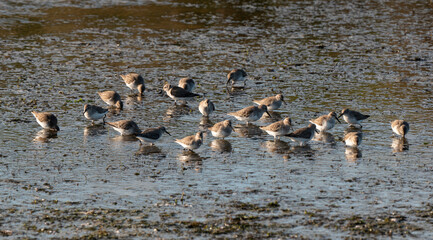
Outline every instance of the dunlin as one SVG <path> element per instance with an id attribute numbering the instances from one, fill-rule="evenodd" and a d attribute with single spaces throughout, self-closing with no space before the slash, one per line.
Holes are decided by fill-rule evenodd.
<path id="1" fill-rule="evenodd" d="M 121 121 L 113 122 L 107 122 L 105 123 L 113 127 L 113 129 L 119 132 L 122 136 L 135 135 L 140 134 L 141 132 L 141 131 L 135 122 L 131 120 L 119 120 Z"/>
<path id="2" fill-rule="evenodd" d="M 224 138 L 229 136 L 234 130 L 232 126 L 232 124 L 230 120 L 227 120 L 216 123 L 213 127 L 209 128 L 209 129 L 214 137 L 220 138 Z"/>
<path id="3" fill-rule="evenodd" d="M 278 139 L 279 140 L 281 135 L 282 136 L 288 134 L 290 130 L 292 127 L 292 123 L 290 118 L 286 118 L 282 120 L 277 122 L 276 122 L 264 127 L 261 127 L 261 129 L 265 131 L 270 135 L 274 137 L 274 139 Z"/>
<path id="4" fill-rule="evenodd" d="M 124 75 L 120 75 L 121 77 L 124 81 L 127 86 L 132 90 L 136 89 L 138 90 L 140 95 L 144 92 L 145 88 L 144 80 L 142 76 L 136 73 L 131 73 Z"/>
<path id="5" fill-rule="evenodd" d="M 297 130 L 292 133 L 285 135 L 288 136 L 292 141 L 300 143 L 301 146 L 305 145 L 305 143 L 309 141 L 314 137 L 316 131 L 316 126 L 313 124 L 309 124 L 308 127 L 305 127 Z"/>
<path id="6" fill-rule="evenodd" d="M 323 115 L 315 119 L 310 120 L 310 122 L 316 125 L 316 129 L 320 131 L 321 132 L 325 132 L 328 130 L 332 129 L 335 125 L 335 120 L 336 120 L 340 123 L 341 123 L 339 119 L 338 118 L 336 113 L 332 111 L 327 115 Z"/>
<path id="7" fill-rule="evenodd" d="M 241 121 L 246 121 L 248 125 L 249 121 L 250 122 L 256 121 L 262 117 L 262 115 L 266 112 L 271 118 L 271 116 L 267 110 L 267 106 L 265 105 L 261 105 L 257 106 L 253 106 L 247 107 L 236 112 L 232 112 L 227 114 L 230 115 Z"/>
<path id="8" fill-rule="evenodd" d="M 57 124 L 57 119 L 52 113 L 44 112 L 40 112 L 32 111 L 31 113 L 33 114 L 36 119 L 36 120 L 41 127 L 45 129 L 49 129 L 58 131 L 60 130 Z"/>
<path id="9" fill-rule="evenodd" d="M 201 101 L 199 105 L 199 110 L 203 116 L 208 117 L 211 113 L 215 111 L 215 107 L 213 103 L 208 99 L 204 99 L 206 100 Z"/>
<path id="10" fill-rule="evenodd" d="M 360 112 L 350 110 L 346 108 L 347 109 L 343 109 L 339 117 L 343 116 L 344 120 L 350 125 L 353 126 L 351 125 L 357 124 L 361 126 L 362 129 L 362 127 L 361 122 L 371 116 L 367 115 L 366 115 L 359 113 Z"/>
<path id="11" fill-rule="evenodd" d="M 235 69 L 228 73 L 227 78 L 228 79 L 226 85 L 231 81 L 232 86 L 236 82 L 244 82 L 244 86 L 245 86 L 247 74 L 246 73 L 243 69 Z"/>
<path id="12" fill-rule="evenodd" d="M 114 106 L 119 109 L 123 109 L 123 103 L 120 96 L 117 92 L 113 91 L 104 91 L 102 92 L 98 92 L 98 94 L 102 100 L 106 103 L 111 106 Z"/>
<path id="13" fill-rule="evenodd" d="M 189 92 L 192 92 L 194 89 L 196 85 L 195 84 L 194 80 L 190 78 L 183 78 L 179 80 L 178 87 L 182 88 Z"/>
<path id="14" fill-rule="evenodd" d="M 343 140 L 345 143 L 347 147 L 356 147 L 360 145 L 362 141 L 362 132 L 349 132 L 344 136 Z"/>
<path id="15" fill-rule="evenodd" d="M 141 144 L 145 142 L 149 142 L 153 144 L 156 141 L 161 137 L 164 132 L 171 136 L 171 134 L 167 131 L 165 127 L 161 126 L 160 127 L 152 128 L 147 129 L 136 135 L 136 137 L 140 140 L 140 144 Z"/>
<path id="16" fill-rule="evenodd" d="M 284 99 L 283 95 L 279 94 L 278 94 L 275 96 L 268 97 L 260 100 L 256 100 L 253 102 L 259 105 L 266 105 L 268 109 L 269 110 L 271 111 L 279 109 L 281 107 L 282 103 L 286 104 L 286 101 L 285 103 Z"/>
<path id="17" fill-rule="evenodd" d="M 92 124 L 96 121 L 102 118 L 104 123 L 105 123 L 105 117 L 109 110 L 98 106 L 86 104 L 84 106 L 84 110 L 83 114 L 88 120 L 92 120 Z"/>
<path id="18" fill-rule="evenodd" d="M 201 132 L 198 132 L 194 135 L 188 136 L 182 139 L 177 139 L 175 142 L 179 144 L 186 149 L 187 149 L 191 151 L 198 148 L 202 145 L 203 141 L 203 132 L 199 131 Z"/>
<path id="19" fill-rule="evenodd" d="M 409 130 L 409 125 L 406 121 L 402 120 L 393 120 L 395 121 L 391 122 L 391 126 L 394 133 L 400 136 L 405 137 Z"/>
<path id="20" fill-rule="evenodd" d="M 182 88 L 175 86 L 173 86 L 167 83 L 167 84 L 164 85 L 163 90 L 166 92 L 169 97 L 175 100 L 176 103 L 177 101 L 178 100 L 183 100 L 194 97 L 199 96 L 201 95 L 193 93 L 192 93 Z"/>

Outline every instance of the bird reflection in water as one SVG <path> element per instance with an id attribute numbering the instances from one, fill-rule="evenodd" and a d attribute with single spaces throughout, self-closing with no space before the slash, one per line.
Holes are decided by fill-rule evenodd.
<path id="1" fill-rule="evenodd" d="M 142 98 L 141 94 L 130 94 L 132 95 L 128 95 L 125 100 L 126 105 L 131 106 L 132 106 L 136 103 L 137 103 L 141 102 L 143 98 Z"/>
<path id="2" fill-rule="evenodd" d="M 107 131 L 103 124 L 96 124 L 94 125 L 90 125 L 84 128 L 84 136 L 95 136 L 105 134 L 107 133 Z"/>
<path id="3" fill-rule="evenodd" d="M 302 156 L 313 159 L 315 152 L 308 144 L 302 146 L 298 145 L 293 146 L 286 152 L 288 156 L 293 155 L 298 156 Z"/>
<path id="4" fill-rule="evenodd" d="M 409 144 L 406 138 L 405 137 L 397 138 L 399 137 L 394 137 L 392 141 L 392 146 L 391 144 L 394 153 L 397 152 L 401 152 L 409 150 Z"/>
<path id="5" fill-rule="evenodd" d="M 36 134 L 35 139 L 34 137 L 33 141 L 42 142 L 46 143 L 50 141 L 48 140 L 52 138 L 57 138 L 57 131 L 49 129 L 43 129 L 39 131 Z"/>
<path id="6" fill-rule="evenodd" d="M 167 108 L 166 113 L 164 120 L 180 117 L 180 116 L 189 114 L 192 110 L 186 103 L 183 103 L 179 105 L 172 105 Z"/>
<path id="7" fill-rule="evenodd" d="M 245 86 L 226 86 L 227 93 L 230 95 L 234 96 L 238 95 L 245 94 Z"/>
<path id="8" fill-rule="evenodd" d="M 318 132 L 320 133 L 315 133 L 315 135 L 312 140 L 315 141 L 327 143 L 334 144 L 336 143 L 335 140 L 334 136 L 330 133 L 326 132 Z"/>
<path id="9" fill-rule="evenodd" d="M 161 153 L 161 149 L 154 145 L 140 145 L 140 147 L 138 151 L 137 150 L 136 155 L 149 155 L 159 153 Z"/>
<path id="10" fill-rule="evenodd" d="M 344 135 L 346 135 L 351 132 L 362 132 L 362 128 L 356 127 L 352 125 L 348 127 L 344 130 Z"/>
<path id="11" fill-rule="evenodd" d="M 214 139 L 210 144 L 210 146 L 213 150 L 221 153 L 232 152 L 232 147 L 230 142 L 226 140 L 222 139 Z"/>
<path id="12" fill-rule="evenodd" d="M 246 137 L 261 136 L 263 132 L 259 127 L 254 125 L 250 123 L 251 124 L 239 124 L 235 126 L 234 127 L 235 132 L 241 137 Z"/>
<path id="13" fill-rule="evenodd" d="M 278 140 L 271 141 L 267 141 L 263 143 L 262 142 L 262 146 L 266 148 L 269 151 L 267 152 L 273 153 L 284 154 L 290 151 L 290 146 L 288 143 L 277 139 Z"/>
<path id="14" fill-rule="evenodd" d="M 200 172 L 202 171 L 202 167 L 203 161 L 202 163 L 203 158 L 201 157 L 196 153 L 192 151 L 183 151 L 178 155 L 178 159 L 182 165 L 182 169 L 184 169 L 193 168 L 196 172 Z"/>
<path id="15" fill-rule="evenodd" d="M 360 149 L 356 147 L 346 147 L 345 150 L 345 156 L 347 161 L 350 162 L 356 162 L 356 160 L 362 157 L 362 153 Z"/>
<path id="16" fill-rule="evenodd" d="M 111 141 L 116 142 L 128 142 L 137 141 L 138 139 L 133 135 L 118 135 L 112 138 L 110 138 Z"/>
<path id="17" fill-rule="evenodd" d="M 270 115 L 270 116 L 266 114 L 263 114 L 262 118 L 261 116 L 261 121 L 265 122 L 266 123 L 272 123 L 276 121 L 282 120 L 282 117 L 280 113 L 271 111 L 268 111 Z"/>
<path id="18" fill-rule="evenodd" d="M 205 116 L 204 115 L 201 119 L 200 124 L 200 126 L 204 128 L 203 129 L 201 129 L 205 131 L 207 128 L 212 126 L 214 124 L 210 121 L 209 117 Z"/>

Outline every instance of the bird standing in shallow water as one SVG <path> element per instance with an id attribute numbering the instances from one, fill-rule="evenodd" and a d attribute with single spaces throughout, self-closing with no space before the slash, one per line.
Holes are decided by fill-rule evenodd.
<path id="1" fill-rule="evenodd" d="M 176 141 L 175 142 L 179 144 L 186 149 L 190 150 L 191 151 L 195 149 L 197 149 L 202 145 L 203 141 L 203 132 L 199 131 L 201 132 L 198 132 L 194 135 L 188 136 L 182 139 L 176 139 Z"/>
<path id="2" fill-rule="evenodd" d="M 241 121 L 246 121 L 247 123 L 259 120 L 265 112 L 271 117 L 271 116 L 267 110 L 267 106 L 265 105 L 261 105 L 257 106 L 253 106 L 247 107 L 236 112 L 232 112 L 227 114 L 230 115 Z"/>
<path id="3" fill-rule="evenodd" d="M 215 107 L 213 103 L 208 99 L 204 99 L 206 100 L 201 101 L 199 105 L 199 110 L 202 115 L 206 117 L 208 117 L 211 113 L 215 111 Z"/>
<path id="4" fill-rule="evenodd" d="M 119 132 L 122 136 L 135 135 L 142 133 L 138 126 L 134 121 L 130 120 L 119 120 L 121 121 L 113 122 L 107 122 L 105 123 L 113 127 L 113 129 Z"/>
<path id="5" fill-rule="evenodd" d="M 269 111 L 271 111 L 279 109 L 281 107 L 282 103 L 286 104 L 286 101 L 285 103 L 284 99 L 283 95 L 279 94 L 278 94 L 275 96 L 268 97 L 260 100 L 256 100 L 253 102 L 259 105 L 266 105 Z"/>
<path id="6" fill-rule="evenodd" d="M 270 135 L 274 137 L 274 140 L 277 139 L 279 140 L 281 135 L 282 136 L 288 134 L 290 130 L 292 127 L 292 123 L 290 118 L 286 118 L 282 120 L 277 122 L 276 122 L 264 127 L 261 127 L 261 129 L 265 131 Z"/>
<path id="7" fill-rule="evenodd" d="M 144 80 L 142 76 L 136 73 L 130 73 L 125 75 L 120 75 L 121 77 L 124 81 L 127 86 L 132 90 L 137 89 L 138 91 L 141 96 L 145 89 Z"/>
<path id="8" fill-rule="evenodd" d="M 362 141 L 362 132 L 349 132 L 344 136 L 343 140 L 345 143 L 347 147 L 356 147 L 360 145 Z"/>
<path id="9" fill-rule="evenodd" d="M 316 126 L 313 124 L 309 124 L 308 127 L 305 127 L 297 130 L 292 133 L 285 135 L 288 136 L 292 141 L 300 143 L 301 146 L 304 146 L 306 142 L 310 141 L 314 136 L 316 131 Z"/>
<path id="10" fill-rule="evenodd" d="M 351 126 L 355 124 L 358 124 L 362 128 L 361 122 L 371 116 L 367 115 L 366 115 L 359 113 L 360 112 L 350 110 L 346 108 L 347 109 L 343 109 L 339 117 L 343 116 L 343 119 Z"/>
<path id="11" fill-rule="evenodd" d="M 106 103 L 111 106 L 113 106 L 121 110 L 123 109 L 123 103 L 120 96 L 117 92 L 113 91 L 104 91 L 102 92 L 98 92 L 98 94 L 102 100 Z"/>
<path id="12" fill-rule="evenodd" d="M 152 128 L 147 129 L 136 135 L 136 136 L 140 141 L 140 145 L 145 142 L 149 142 L 152 144 L 160 138 L 164 132 L 171 136 L 171 134 L 167 131 L 165 127 L 161 126 L 160 127 Z"/>
<path id="13" fill-rule="evenodd" d="M 183 100 L 194 97 L 199 96 L 201 95 L 189 92 L 182 88 L 175 86 L 173 86 L 167 83 L 167 84 L 164 85 L 163 89 L 167 94 L 168 96 L 174 100 L 176 104 L 177 100 Z"/>
<path id="14" fill-rule="evenodd" d="M 94 121 L 96 121 L 102 118 L 103 119 L 103 123 L 105 123 L 105 117 L 109 110 L 98 106 L 87 104 L 84 105 L 84 110 L 83 114 L 88 120 L 92 120 L 92 124 L 94 124 Z"/>
<path id="15" fill-rule="evenodd" d="M 57 124 L 57 119 L 54 114 L 46 112 L 40 112 L 32 111 L 31 113 L 33 114 L 36 119 L 36 120 L 41 127 L 45 129 L 48 129 L 58 131 L 60 130 Z"/>
<path id="16" fill-rule="evenodd" d="M 228 73 L 227 78 L 227 82 L 226 84 L 227 86 L 230 81 L 232 82 L 231 85 L 233 85 L 237 82 L 243 82 L 245 87 L 247 74 L 243 69 L 235 69 Z"/>
<path id="17" fill-rule="evenodd" d="M 189 92 L 192 92 L 194 89 L 196 85 L 193 79 L 189 78 L 183 78 L 179 80 L 178 87 L 182 88 Z"/>
<path id="18" fill-rule="evenodd" d="M 391 126 L 394 133 L 402 137 L 405 137 L 409 130 L 409 125 L 406 121 L 402 120 L 393 120 L 395 121 L 391 122 Z"/>
<path id="19" fill-rule="evenodd" d="M 332 129 L 335 125 L 335 120 L 336 120 L 340 123 L 341 123 L 337 116 L 338 115 L 334 112 L 331 112 L 327 115 L 323 115 L 318 118 L 310 120 L 310 122 L 316 125 L 316 129 L 320 131 L 321 132 L 325 132 L 328 130 Z"/>
<path id="20" fill-rule="evenodd" d="M 230 120 L 227 120 L 216 123 L 213 127 L 209 128 L 208 128 L 213 136 L 219 138 L 224 138 L 229 136 L 234 130 L 232 126 L 232 124 Z"/>

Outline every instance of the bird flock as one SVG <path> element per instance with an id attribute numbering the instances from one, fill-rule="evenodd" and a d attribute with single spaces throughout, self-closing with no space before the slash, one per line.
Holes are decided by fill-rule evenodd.
<path id="1" fill-rule="evenodd" d="M 347 147 L 354 148 L 358 147 L 362 141 L 362 127 L 361 122 L 371 116 L 345 108 L 342 110 L 339 116 L 333 111 L 326 115 L 321 116 L 315 119 L 311 119 L 308 126 L 295 130 L 293 129 L 291 117 L 287 117 L 281 120 L 260 128 L 263 131 L 274 137 L 274 140 L 278 140 L 284 135 L 294 142 L 296 142 L 303 146 L 314 137 L 316 133 L 323 133 L 332 129 L 337 122 L 341 123 L 339 118 L 342 116 L 344 120 L 354 129 L 345 134 L 343 140 Z M 147 143 L 152 145 L 165 133 L 171 135 L 164 126 L 154 127 L 142 131 L 134 121 L 130 120 L 121 120 L 114 122 L 105 122 L 105 118 L 109 110 L 99 106 L 85 104 L 83 114 L 85 118 L 94 122 L 102 119 L 103 124 L 107 124 L 123 136 L 134 136 L 140 141 L 140 145 Z M 277 95 L 254 101 L 256 105 L 248 107 L 226 114 L 235 118 L 240 121 L 245 121 L 247 125 L 260 119 L 265 113 L 272 119 L 270 112 L 276 110 L 286 103 L 282 94 Z M 193 92 L 196 86 L 194 80 L 190 78 L 181 78 L 177 87 L 167 83 L 162 87 L 167 96 L 174 100 L 174 104 L 180 101 L 185 101 L 202 95 Z M 57 118 L 52 113 L 46 112 L 39 112 L 33 111 L 32 113 L 41 127 L 53 131 L 59 131 L 58 122 Z M 229 136 L 232 132 L 236 132 L 232 125 L 232 121 L 227 119 L 217 123 L 208 129 L 214 138 L 224 138 Z M 120 75 L 127 86 L 133 91 L 137 89 L 141 97 L 145 90 L 145 85 L 143 77 L 136 73 L 131 73 L 124 75 Z M 174 140 L 185 149 L 191 151 L 199 148 L 203 143 L 203 131 L 199 131 L 194 135 Z M 119 110 L 123 110 L 123 103 L 120 95 L 114 91 L 97 92 L 100 97 L 105 103 L 111 107 Z M 227 78 L 226 87 L 230 82 L 232 86 L 242 81 L 244 88 L 247 78 L 247 73 L 242 69 L 235 69 L 228 73 Z M 404 139 L 409 130 L 409 125 L 406 121 L 400 120 L 396 120 L 391 123 L 391 127 L 394 133 Z M 215 111 L 215 107 L 212 101 L 207 98 L 200 102 L 198 108 L 200 112 L 204 117 L 208 117 Z M 359 128 L 354 127 L 359 124 Z"/>

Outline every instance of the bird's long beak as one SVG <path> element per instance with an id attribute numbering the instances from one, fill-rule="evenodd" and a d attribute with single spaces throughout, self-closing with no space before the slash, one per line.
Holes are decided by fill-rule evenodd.
<path id="1" fill-rule="evenodd" d="M 285 100 L 282 99 L 282 101 L 286 106 L 287 104 L 285 101 Z"/>
<path id="2" fill-rule="evenodd" d="M 167 131 L 165 130 L 166 133 L 171 136 L 171 134 Z"/>
<path id="3" fill-rule="evenodd" d="M 272 118 L 271 114 L 267 111 L 266 112 L 270 118 Z"/>
<path id="4" fill-rule="evenodd" d="M 343 114 L 340 114 L 337 118 L 337 119 L 341 117 Z"/>
<path id="5" fill-rule="evenodd" d="M 315 129 L 315 132 L 319 134 L 321 132 L 317 129 Z"/>
<path id="6" fill-rule="evenodd" d="M 338 117 L 335 117 L 337 121 L 341 124 L 341 122 Z"/>

